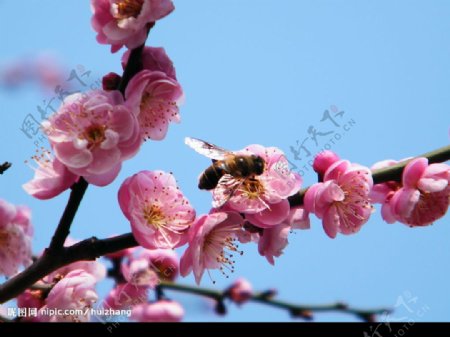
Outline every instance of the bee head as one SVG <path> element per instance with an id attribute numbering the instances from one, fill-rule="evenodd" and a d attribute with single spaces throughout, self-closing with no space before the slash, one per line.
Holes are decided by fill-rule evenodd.
<path id="1" fill-rule="evenodd" d="M 257 175 L 259 175 L 263 173 L 264 172 L 265 162 L 263 158 L 259 156 L 254 155 L 253 158 L 255 173 Z"/>

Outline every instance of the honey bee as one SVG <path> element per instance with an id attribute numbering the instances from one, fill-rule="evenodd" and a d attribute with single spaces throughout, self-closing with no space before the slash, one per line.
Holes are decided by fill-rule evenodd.
<path id="1" fill-rule="evenodd" d="M 242 155 L 233 153 L 232 151 L 226 150 L 215 145 L 199 139 L 187 137 L 184 143 L 197 152 L 213 160 L 213 164 L 206 169 L 200 176 L 198 185 L 199 189 L 210 190 L 218 188 L 215 199 L 213 203 L 213 207 L 219 207 L 223 205 L 243 183 L 256 177 L 264 172 L 265 164 L 263 157 L 255 155 Z"/>

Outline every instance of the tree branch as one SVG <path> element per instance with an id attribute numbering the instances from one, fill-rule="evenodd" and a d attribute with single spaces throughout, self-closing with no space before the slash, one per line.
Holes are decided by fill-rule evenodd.
<path id="1" fill-rule="evenodd" d="M 402 173 L 404 168 L 413 158 L 403 161 L 393 166 L 385 168 L 372 171 L 372 173 L 374 184 L 377 184 L 389 181 L 396 181 L 400 182 L 402 177 Z M 428 158 L 429 164 L 433 163 L 444 162 L 450 160 L 450 145 L 426 153 L 415 157 L 416 158 L 420 157 L 424 157 Z M 303 188 L 299 192 L 288 198 L 291 207 L 299 206 L 303 205 L 304 196 L 308 188 Z"/>
<path id="2" fill-rule="evenodd" d="M 372 321 L 375 315 L 386 313 L 390 313 L 391 309 L 384 308 L 366 309 L 359 309 L 351 307 L 343 303 L 338 302 L 329 304 L 319 305 L 296 304 L 274 299 L 269 294 L 273 294 L 273 292 L 266 292 L 256 293 L 249 298 L 249 301 L 259 303 L 288 311 L 292 316 L 309 320 L 313 319 L 312 312 L 327 312 L 332 311 L 350 314 L 365 321 Z M 202 296 L 210 298 L 216 301 L 222 305 L 225 299 L 229 298 L 229 295 L 227 291 L 218 291 L 213 289 L 201 288 L 185 285 L 162 281 L 159 285 L 160 288 Z"/>
<path id="3" fill-rule="evenodd" d="M 70 228 L 76 213 L 87 188 L 88 184 L 84 178 L 80 177 L 79 181 L 72 186 L 72 190 L 68 202 L 62 215 L 59 223 L 52 238 L 48 249 L 47 250 L 49 254 L 53 254 L 57 255 L 63 246 L 65 241 L 68 236 L 70 232 Z"/>
<path id="4" fill-rule="evenodd" d="M 0 165 L 0 174 L 3 174 L 6 170 L 10 168 L 12 164 L 8 162 L 4 162 L 4 163 Z"/>
<path id="5" fill-rule="evenodd" d="M 142 45 L 132 50 L 131 50 L 129 58 L 125 69 L 119 84 L 118 90 L 124 95 L 126 87 L 127 87 L 128 83 L 134 75 L 138 73 L 142 68 L 142 57 L 141 59 L 142 52 L 146 44 L 142 44 Z M 153 22 L 148 25 L 147 37 L 149 32 L 154 26 L 156 22 Z"/>

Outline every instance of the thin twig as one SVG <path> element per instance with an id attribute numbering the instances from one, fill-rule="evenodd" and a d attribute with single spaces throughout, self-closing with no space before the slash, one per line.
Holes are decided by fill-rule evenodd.
<path id="1" fill-rule="evenodd" d="M 63 246 L 66 239 L 70 233 L 70 228 L 76 213 L 87 188 L 88 184 L 84 178 L 80 177 L 79 181 L 72 186 L 72 190 L 67 204 L 59 223 L 52 238 L 48 249 L 47 250 L 47 254 L 56 254 L 60 251 Z"/>
<path id="2" fill-rule="evenodd" d="M 351 307 L 343 303 L 338 302 L 334 303 L 319 305 L 296 304 L 272 298 L 271 296 L 267 296 L 267 292 L 262 292 L 260 293 L 256 293 L 249 298 L 248 301 L 255 302 L 285 310 L 286 310 L 294 317 L 303 318 L 309 320 L 313 318 L 311 313 L 316 312 L 331 312 L 329 311 L 340 312 L 350 314 L 367 321 L 372 319 L 374 315 L 378 315 L 391 312 L 391 309 L 384 308 L 366 309 L 360 309 Z M 212 289 L 195 287 L 186 285 L 163 281 L 159 285 L 160 288 L 202 296 L 210 298 L 222 304 L 229 296 L 227 291 L 220 291 Z"/>

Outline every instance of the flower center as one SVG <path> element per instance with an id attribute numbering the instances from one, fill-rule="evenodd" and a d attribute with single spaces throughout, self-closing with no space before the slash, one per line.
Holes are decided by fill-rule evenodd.
<path id="1" fill-rule="evenodd" d="M 92 125 L 86 130 L 84 134 L 84 138 L 88 141 L 89 145 L 89 148 L 92 148 L 96 147 L 102 143 L 105 139 L 105 126 L 96 125 Z"/>
<path id="2" fill-rule="evenodd" d="M 221 230 L 217 232 L 213 230 L 206 237 L 202 248 L 205 253 L 216 261 L 220 265 L 219 269 L 223 275 L 227 278 L 229 278 L 228 272 L 233 273 L 234 271 L 234 263 L 235 265 L 234 254 L 239 252 L 239 255 L 243 255 L 243 251 L 240 250 L 235 237 L 235 231 L 239 230 L 241 226 L 234 226 L 228 229 L 227 230 L 228 234 Z"/>
<path id="3" fill-rule="evenodd" d="M 243 193 L 249 200 L 258 199 L 264 192 L 264 187 L 260 181 L 256 179 L 247 179 L 243 184 Z"/>
<path id="4" fill-rule="evenodd" d="M 116 3 L 117 8 L 117 12 L 114 16 L 118 19 L 126 19 L 132 17 L 137 18 L 140 13 L 141 12 L 144 0 L 122 0 Z"/>
<path id="5" fill-rule="evenodd" d="M 163 213 L 159 207 L 155 205 L 151 205 L 144 208 L 143 212 L 144 214 L 144 219 L 146 220 L 147 224 L 149 227 L 153 227 L 154 229 L 158 229 L 165 226 L 166 224 L 166 218 Z"/>

